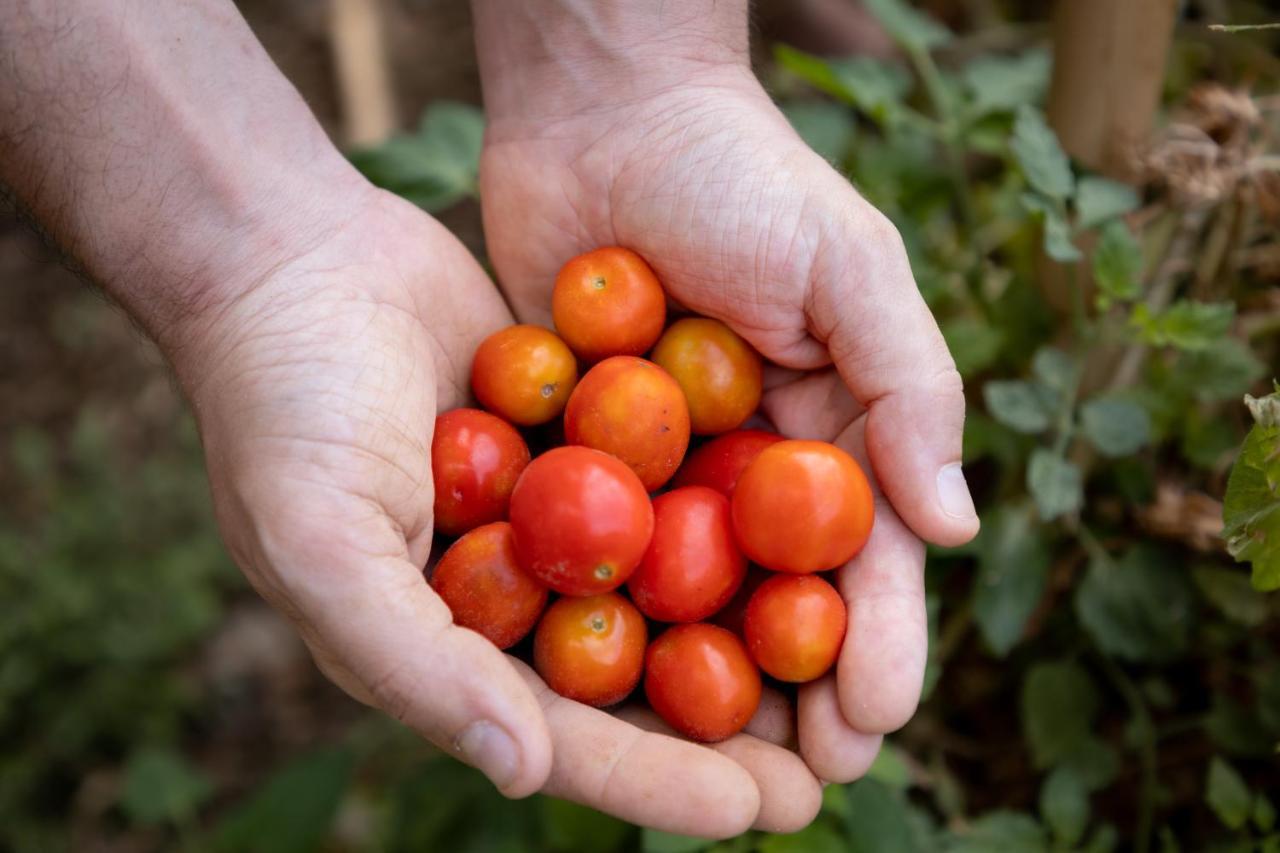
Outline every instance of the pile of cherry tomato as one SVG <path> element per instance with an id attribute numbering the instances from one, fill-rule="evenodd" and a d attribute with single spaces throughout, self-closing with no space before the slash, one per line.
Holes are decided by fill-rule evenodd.
<path id="1" fill-rule="evenodd" d="M 741 730 L 757 711 L 764 674 L 793 684 L 820 678 L 836 661 L 848 621 L 842 598 L 821 573 L 841 566 L 863 547 L 873 524 L 873 501 L 867 479 L 851 456 L 828 442 L 797 440 L 742 426 L 756 411 L 762 395 L 763 360 L 743 339 L 717 320 L 687 315 L 667 325 L 667 298 L 654 272 L 638 254 L 624 248 L 603 248 L 572 259 L 556 277 L 552 306 L 556 333 L 531 324 L 508 327 L 485 339 L 475 354 L 470 381 L 480 409 L 457 409 L 437 418 L 432 448 L 436 530 L 457 538 L 436 565 L 429 582 L 450 608 L 456 623 L 481 633 L 506 650 L 533 632 L 532 664 L 551 688 L 571 699 L 601 707 L 619 703 L 641 684 L 650 706 L 675 730 L 694 739 L 717 742 Z M 519 428 L 534 428 L 527 435 L 553 446 L 535 457 Z M 693 435 L 710 437 L 688 453 Z"/>

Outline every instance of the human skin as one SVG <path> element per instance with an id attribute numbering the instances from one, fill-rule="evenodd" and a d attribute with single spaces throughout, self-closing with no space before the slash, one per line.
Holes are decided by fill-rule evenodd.
<path id="1" fill-rule="evenodd" d="M 487 247 L 508 302 L 523 322 L 547 322 L 549 287 L 563 259 L 600 246 L 623 245 L 643 255 L 673 298 L 692 311 L 724 321 L 778 367 L 766 373 L 763 408 L 783 434 L 837 442 L 869 472 L 878 505 L 872 538 L 836 578 L 851 624 L 835 672 L 801 689 L 797 714 L 799 748 L 811 774 L 826 781 L 849 781 L 866 771 L 884 735 L 906 723 L 918 704 L 927 652 L 923 573 L 925 540 L 949 547 L 972 539 L 979 525 L 960 467 L 964 403 L 961 381 L 935 322 L 919 295 L 897 230 L 797 136 L 749 70 L 747 0 L 691 0 L 681 3 L 569 0 L 472 0 L 488 123 L 481 169 Z M 793 774 L 756 776 L 770 826 L 803 824 L 805 782 Z"/>

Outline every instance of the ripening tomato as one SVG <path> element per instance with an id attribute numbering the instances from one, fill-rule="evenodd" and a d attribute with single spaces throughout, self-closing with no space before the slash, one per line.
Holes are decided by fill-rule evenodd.
<path id="1" fill-rule="evenodd" d="M 721 741 L 740 731 L 750 720 L 758 708 L 762 691 L 761 676 L 740 639 L 726 629 L 705 623 L 674 625 L 650 644 L 646 659 L 645 693 L 651 706 L 670 726 L 687 737 L 706 742 Z"/>
<path id="2" fill-rule="evenodd" d="M 720 321 L 701 317 L 688 317 L 673 323 L 659 339 L 651 358 L 677 380 L 687 399 L 693 432 L 697 434 L 719 434 L 739 427 L 758 407 L 762 393 L 763 366 L 761 358 L 749 344 Z"/>
<path id="3" fill-rule="evenodd" d="M 587 362 L 595 362 L 614 355 L 641 355 L 651 348 L 662 332 L 666 311 L 665 294 L 653 271 L 639 255 L 625 248 L 609 247 L 588 252 L 572 259 L 558 272 L 553 289 L 552 308 L 555 327 L 576 355 Z"/>
<path id="4" fill-rule="evenodd" d="M 752 596 L 748 605 L 744 626 L 746 644 L 755 662 L 768 674 L 783 681 L 800 683 L 814 680 L 825 674 L 836 661 L 845 635 L 847 618 L 844 602 L 831 584 L 816 575 L 775 575 L 763 583 Z"/>
<path id="5" fill-rule="evenodd" d="M 647 629 L 643 618 L 632 604 L 616 593 L 606 593 L 584 598 L 560 598 L 548 608 L 537 628 L 534 643 L 534 662 L 537 672 L 555 692 L 570 699 L 598 707 L 613 705 L 625 698 L 639 682 L 644 664 Z"/>
<path id="6" fill-rule="evenodd" d="M 756 429 L 745 429 L 729 432 L 715 438 L 691 452 L 671 483 L 675 486 L 703 485 L 714 489 L 731 498 L 738 478 L 745 467 L 767 446 L 785 440 L 780 435 Z"/>
<path id="7" fill-rule="evenodd" d="M 568 444 L 586 446 L 612 454 L 633 468 L 648 491 L 656 490 L 669 480 L 680 464 L 688 445 L 690 433 L 688 409 L 683 393 L 673 378 L 652 362 L 629 356 L 616 356 L 602 361 L 587 372 L 571 396 L 565 411 L 565 433 Z"/>
<path id="8" fill-rule="evenodd" d="M 784 440 L 764 449 L 743 471 L 734 490 L 731 506 L 736 539 L 748 558 L 771 570 L 802 574 L 836 568 L 849 560 L 862 548 L 870 534 L 874 512 L 871 488 L 860 467 L 846 452 L 824 441 Z"/>
<path id="9" fill-rule="evenodd" d="M 510 512 L 519 564 L 554 590 L 567 595 L 584 596 L 610 591 L 627 580 L 644 555 L 653 531 L 654 519 L 650 498 L 635 473 L 622 462 L 606 453 L 583 447 L 558 447 L 532 460 L 517 483 L 511 497 Z"/>
<path id="10" fill-rule="evenodd" d="M 506 649 L 520 641 L 534 627 L 546 604 L 549 593 L 545 585 L 518 566 L 510 523 L 499 521 L 476 528 L 459 538 L 445 553 L 433 571 L 430 584 L 451 611 L 455 624 L 480 632 L 501 649 Z"/>
<path id="11" fill-rule="evenodd" d="M 653 536 L 643 559 L 628 583 L 628 589 L 637 607 L 649 618 L 667 622 L 696 622 L 719 611 L 733 596 L 746 573 L 746 562 L 734 540 L 728 499 L 710 488 L 693 486 L 674 490 L 653 499 L 655 523 Z"/>
<path id="12" fill-rule="evenodd" d="M 530 460 L 530 452 L 519 432 L 500 418 L 481 410 L 464 408 L 450 411 L 436 417 L 431 453 L 434 490 L 434 525 L 436 530 L 447 535 L 457 535 L 480 525 L 501 519 L 506 515 L 509 499 L 519 476 Z"/>
<path id="13" fill-rule="evenodd" d="M 477 349 L 472 365 L 471 382 L 476 397 L 485 408 L 516 424 L 530 426 L 547 422 L 561 413 L 577 381 L 577 363 L 568 346 L 551 331 L 534 325 L 515 325 L 497 331 L 484 340 Z"/>

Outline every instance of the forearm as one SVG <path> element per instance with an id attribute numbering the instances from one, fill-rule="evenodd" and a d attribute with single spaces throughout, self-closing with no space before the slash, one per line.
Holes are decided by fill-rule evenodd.
<path id="1" fill-rule="evenodd" d="M 502 120 L 551 120 L 591 108 L 592 104 L 615 107 L 619 101 L 650 95 L 662 87 L 688 81 L 691 75 L 727 66 L 747 67 L 748 59 L 748 0 L 687 0 L 675 3 L 658 0 L 529 0 L 517 3 L 506 0 L 472 0 L 477 46 L 487 112 Z"/>
<path id="2" fill-rule="evenodd" d="M 297 94 L 272 63 L 229 0 L 158 3 L 147 0 L 0 0 L 0 180 L 68 253 L 162 343 L 179 344 L 184 318 L 232 298 L 296 248 L 290 244 L 333 213 L 332 190 L 357 180 Z"/>

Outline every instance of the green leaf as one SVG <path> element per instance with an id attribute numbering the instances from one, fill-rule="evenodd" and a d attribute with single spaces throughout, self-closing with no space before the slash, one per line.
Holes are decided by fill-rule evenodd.
<path id="1" fill-rule="evenodd" d="M 1058 766 L 1069 769 L 1088 791 L 1102 790 L 1113 782 L 1120 769 L 1120 760 L 1116 750 L 1109 744 L 1092 733 L 1079 740 L 1071 751 L 1058 762 Z"/>
<path id="2" fill-rule="evenodd" d="M 1076 217 L 1076 228 L 1087 229 L 1113 219 L 1137 208 L 1139 201 L 1137 194 L 1130 186 L 1096 176 L 1085 176 L 1078 182 L 1075 201 Z"/>
<path id="3" fill-rule="evenodd" d="M 783 835 L 767 835 L 760 842 L 758 847 L 759 853 L 846 853 L 846 844 L 839 834 L 823 823 L 815 822 L 799 832 Z"/>
<path id="4" fill-rule="evenodd" d="M 237 808 L 217 826 L 214 849 L 246 853 L 301 853 L 317 850 L 328 832 L 348 783 L 354 763 L 353 755 L 345 749 L 330 748 L 316 751 L 294 760 L 267 780 L 248 801 Z"/>
<path id="5" fill-rule="evenodd" d="M 349 159 L 372 183 L 399 194 L 429 211 L 441 210 L 476 192 L 479 160 L 484 128 L 483 113 L 473 105 L 437 100 L 425 112 L 416 135 L 395 137 L 376 147 L 350 152 Z"/>
<path id="6" fill-rule="evenodd" d="M 903 797 L 878 780 L 865 777 L 844 787 L 848 793 L 849 809 L 845 825 L 846 853 L 878 853 L 889 850 L 905 853 L 922 853 L 914 843 L 908 809 Z"/>
<path id="7" fill-rule="evenodd" d="M 1131 400 L 1115 397 L 1099 397 L 1091 400 L 1082 407 L 1080 413 L 1082 430 L 1085 436 L 1100 453 L 1113 458 L 1130 455 L 1149 443 L 1151 435 L 1151 421 L 1146 409 Z"/>
<path id="8" fill-rule="evenodd" d="M 1084 743 L 1091 739 L 1090 729 L 1098 708 L 1098 699 L 1092 679 L 1079 665 L 1069 662 L 1044 662 L 1033 665 L 1023 681 L 1020 700 L 1023 733 L 1030 746 L 1036 768 L 1046 769 L 1064 762 Z"/>
<path id="9" fill-rule="evenodd" d="M 978 570 L 974 583 L 974 616 L 984 640 L 997 656 L 1004 657 L 1021 639 L 1026 623 L 1040 600 L 1046 584 L 1051 557 L 1048 544 L 1041 535 L 1043 531 L 1026 507 L 1002 506 L 984 515 L 976 546 L 978 554 Z"/>
<path id="10" fill-rule="evenodd" d="M 1193 570 L 1193 576 L 1198 587 L 1208 600 L 1221 612 L 1230 619 L 1245 627 L 1254 628 L 1261 626 L 1266 620 L 1268 615 L 1268 604 L 1264 596 L 1253 588 L 1248 576 L 1239 571 L 1207 566 L 1203 566 Z"/>
<path id="11" fill-rule="evenodd" d="M 642 830 L 641 847 L 643 853 L 695 853 L 706 849 L 712 846 L 713 842 L 703 839 L 663 832 L 646 828 Z"/>
<path id="12" fill-rule="evenodd" d="M 994 380 L 983 384 L 983 394 L 987 409 L 997 421 L 1019 432 L 1033 434 L 1045 431 L 1052 425 L 1055 403 L 1051 391 L 1040 383 L 1020 380 Z"/>
<path id="13" fill-rule="evenodd" d="M 990 367 L 999 355 L 1004 336 L 996 325 L 967 317 L 959 317 L 942 322 L 942 332 L 957 368 L 963 377 L 968 378 Z"/>
<path id="14" fill-rule="evenodd" d="M 909 51 L 927 51 L 931 48 L 948 42 L 953 37 L 949 30 L 933 18 L 917 10 L 903 0 L 865 0 L 865 6 L 879 21 L 892 38 Z"/>
<path id="15" fill-rule="evenodd" d="M 1102 229 L 1100 238 L 1093 254 L 1092 265 L 1095 281 L 1098 287 L 1098 303 L 1103 310 L 1115 301 L 1132 301 L 1140 296 L 1143 259 L 1141 247 L 1123 222 L 1115 221 L 1106 224 Z"/>
<path id="16" fill-rule="evenodd" d="M 1224 502 L 1224 536 L 1228 550 L 1237 561 L 1249 561 L 1253 567 L 1252 583 L 1260 591 L 1280 590 L 1280 428 L 1269 414 L 1270 409 L 1280 404 L 1280 391 L 1260 400 L 1246 396 L 1257 422 L 1250 430 L 1229 477 Z"/>
<path id="17" fill-rule="evenodd" d="M 902 791 L 911 786 L 911 776 L 909 768 L 898 749 L 889 743 L 885 741 L 865 777 L 877 780 L 892 789 Z"/>
<path id="18" fill-rule="evenodd" d="M 809 147 L 829 162 L 839 168 L 845 159 L 854 136 L 855 122 L 848 109 L 840 105 L 824 101 L 802 101 L 788 103 L 782 107 L 783 112 L 793 127 Z"/>
<path id="19" fill-rule="evenodd" d="M 1069 225 L 1058 204 L 1038 193 L 1024 193 L 1020 198 L 1021 206 L 1042 223 L 1044 252 L 1050 257 L 1062 263 L 1070 263 L 1081 259 L 1083 255 L 1073 241 L 1073 236 Z"/>
<path id="20" fill-rule="evenodd" d="M 1130 324 L 1138 333 L 1140 340 L 1152 346 L 1169 346 L 1184 350 L 1204 350 L 1219 342 L 1227 334 L 1234 316 L 1235 306 L 1232 302 L 1205 303 L 1186 300 L 1178 300 L 1161 314 L 1153 315 L 1145 303 L 1136 304 L 1131 313 Z"/>
<path id="21" fill-rule="evenodd" d="M 1255 826 L 1262 832 L 1268 832 L 1272 830 L 1276 821 L 1276 811 L 1269 799 L 1260 791 L 1255 795 L 1251 818 Z"/>
<path id="22" fill-rule="evenodd" d="M 951 853 L 1037 853 L 1048 850 L 1048 842 L 1043 829 L 1031 816 L 1005 811 L 997 811 L 982 816 L 975 820 L 964 833 L 959 834 L 955 842 L 946 848 Z"/>
<path id="23" fill-rule="evenodd" d="M 120 798 L 120 806 L 133 823 L 148 825 L 180 822 L 191 818 L 214 789 L 209 779 L 188 763 L 183 756 L 171 750 L 144 747 L 131 756 L 124 770 L 124 777 Z"/>
<path id="24" fill-rule="evenodd" d="M 1197 351 L 1179 353 L 1172 372 L 1182 386 L 1191 389 L 1197 399 L 1210 402 L 1237 398 L 1247 392 L 1255 382 L 1266 374 L 1267 367 L 1244 342 L 1228 336 Z"/>
<path id="25" fill-rule="evenodd" d="M 1082 474 L 1076 465 L 1045 448 L 1036 448 L 1031 455 L 1027 470 L 1026 486 L 1034 499 L 1042 521 L 1049 521 L 1079 509 L 1083 501 L 1083 485 Z"/>
<path id="26" fill-rule="evenodd" d="M 1087 790 L 1075 773 L 1064 767 L 1058 767 L 1047 776 L 1040 790 L 1039 805 L 1041 814 L 1051 829 L 1057 841 L 1064 846 L 1073 847 L 1082 839 L 1089 820 L 1090 809 Z"/>
<path id="27" fill-rule="evenodd" d="M 1012 153 L 1031 187 L 1059 202 L 1069 199 L 1073 192 L 1074 180 L 1069 161 L 1052 129 L 1048 126 L 1040 110 L 1025 104 L 1018 109 L 1011 142 Z"/>
<path id="28" fill-rule="evenodd" d="M 1150 546 L 1140 545 L 1131 549 L 1119 560 L 1095 558 L 1091 561 L 1085 577 L 1076 590 L 1075 607 L 1077 615 L 1086 630 L 1105 653 L 1133 661 L 1166 661 L 1180 655 L 1189 640 L 1192 599 L 1187 576 L 1181 560 L 1167 558 L 1164 553 Z"/>
<path id="29" fill-rule="evenodd" d="M 590 850 L 605 853 L 619 849 L 631 833 L 631 825 L 591 808 L 554 797 L 541 797 L 540 802 L 546 844 L 550 849 L 564 851 Z"/>
<path id="30" fill-rule="evenodd" d="M 1226 762 L 1215 755 L 1211 761 L 1207 776 L 1205 795 L 1205 800 L 1225 826 L 1234 830 L 1241 829 L 1249 819 L 1252 803 L 1250 793 L 1241 776 Z"/>
<path id="31" fill-rule="evenodd" d="M 882 124 L 890 122 L 902 107 L 902 100 L 911 87 L 911 78 L 899 67 L 865 57 L 843 60 L 830 60 L 815 56 L 785 45 L 777 45 L 774 52 L 779 65 L 820 90 L 860 109 Z"/>
<path id="32" fill-rule="evenodd" d="M 1010 57 L 987 54 L 981 55 L 963 67 L 959 75 L 970 95 L 973 109 L 978 115 L 999 111 L 1012 111 L 1024 104 L 1040 103 L 1047 88 L 1051 66 L 1051 59 L 1048 50 L 1035 49 Z"/>
<path id="33" fill-rule="evenodd" d="M 1112 853 L 1119 845 L 1119 833 L 1112 824 L 1104 824 L 1096 829 L 1086 844 L 1080 848 L 1080 853 Z"/>
<path id="34" fill-rule="evenodd" d="M 1061 399 L 1073 392 L 1077 376 L 1077 367 L 1071 356 L 1066 352 L 1055 347 L 1043 346 L 1036 351 L 1032 360 L 1032 374 Z"/>
<path id="35" fill-rule="evenodd" d="M 1205 414 L 1194 408 L 1188 408 L 1186 412 L 1179 449 L 1187 460 L 1202 468 L 1216 469 L 1219 464 L 1229 453 L 1233 455 L 1240 442 L 1239 429 L 1235 424 L 1214 414 Z"/>

